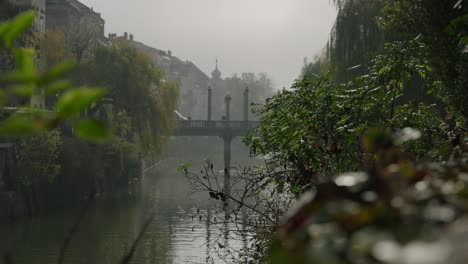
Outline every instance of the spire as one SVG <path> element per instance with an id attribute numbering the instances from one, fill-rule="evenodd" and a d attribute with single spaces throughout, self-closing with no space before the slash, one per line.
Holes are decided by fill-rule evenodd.
<path id="1" fill-rule="evenodd" d="M 216 56 L 216 64 L 215 69 L 212 73 L 212 79 L 215 80 L 219 80 L 221 79 L 221 75 L 222 75 L 218 68 L 218 59 Z"/>

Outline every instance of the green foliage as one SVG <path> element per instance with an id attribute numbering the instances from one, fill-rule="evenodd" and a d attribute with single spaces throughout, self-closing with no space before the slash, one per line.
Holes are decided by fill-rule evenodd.
<path id="1" fill-rule="evenodd" d="M 468 84 L 468 55 L 464 41 L 466 40 L 467 12 L 467 5 L 463 1 L 451 0 L 444 1 L 430 0 L 425 1 L 407 0 L 389 1 L 384 1 L 384 7 L 381 19 L 379 20 L 385 30 L 394 34 L 396 32 L 401 36 L 405 38 L 413 38 L 419 35 L 421 36 L 421 42 L 426 46 L 428 51 L 425 58 L 429 61 L 430 65 L 433 69 L 433 76 L 441 81 L 444 87 L 443 91 L 448 102 L 445 107 L 449 110 L 460 125 L 466 127 L 466 121 L 468 114 L 468 96 L 466 92 L 466 88 Z"/>
<path id="2" fill-rule="evenodd" d="M 110 48 L 97 48 L 93 59 L 79 66 L 72 76 L 76 82 L 88 85 L 100 85 L 107 89 L 107 96 L 112 99 L 114 115 L 113 119 L 116 123 L 113 127 L 119 136 L 132 140 L 137 136 L 142 150 L 147 154 L 160 151 L 165 139 L 161 132 L 169 133 L 173 125 L 173 113 L 178 100 L 178 84 L 169 82 L 162 82 L 163 70 L 154 62 L 150 56 L 124 43 L 116 43 Z"/>
<path id="3" fill-rule="evenodd" d="M 127 115 L 126 111 L 123 110 L 118 112 L 114 112 L 112 116 L 111 117 L 110 123 L 111 123 L 113 127 L 113 134 L 117 136 L 123 138 L 128 138 L 132 131 L 131 120 L 129 116 Z"/>
<path id="4" fill-rule="evenodd" d="M 332 2 L 338 7 L 338 14 L 330 34 L 329 40 L 321 55 L 310 64 L 306 64 L 303 70 L 303 74 L 308 73 L 313 73 L 317 74 L 327 72 L 332 72 L 332 79 L 339 82 L 343 82 L 352 80 L 357 76 L 363 73 L 361 66 L 367 65 L 370 61 L 373 54 L 377 54 L 383 50 L 383 44 L 389 39 L 379 27 L 377 21 L 382 5 L 382 0 L 336 0 Z"/>
<path id="5" fill-rule="evenodd" d="M 467 5 L 456 0 L 444 1 L 440 1 L 430 0 L 421 2 L 409 0 L 399 0 L 397 6 L 393 3 L 388 2 L 386 7 L 392 11 L 384 12 L 384 18 L 387 22 L 386 26 L 388 30 L 397 31 L 409 36 L 421 35 L 421 40 L 427 47 L 429 52 L 427 58 L 431 66 L 434 70 L 434 74 L 443 84 L 445 88 L 444 92 L 449 101 L 447 107 L 448 111 L 453 112 L 454 117 L 461 126 L 467 127 L 468 105 L 468 96 L 465 89 L 468 85 L 468 54 L 463 40 L 466 39 L 467 11 Z"/>
<path id="6" fill-rule="evenodd" d="M 86 107 L 90 105 L 96 101 L 104 95 L 104 93 L 102 90 L 87 88 L 80 88 L 82 89 L 73 90 L 66 92 L 58 101 L 56 106 L 57 112 L 66 116 L 72 116 L 77 114 L 86 109 Z"/>
<path id="7" fill-rule="evenodd" d="M 467 31 L 468 25 L 468 14 L 466 14 L 458 17 L 452 20 L 449 25 L 446 29 L 446 32 L 450 35 L 460 38 L 460 40 L 461 44 L 468 45 L 468 29 Z"/>
<path id="8" fill-rule="evenodd" d="M 421 100 L 435 103 L 435 99 L 444 101 L 438 107 L 448 112 L 458 125 L 466 128 L 466 118 L 468 111 L 468 100 L 466 90 L 468 79 L 468 57 L 466 40 L 467 16 L 467 6 L 463 1 L 453 0 L 444 1 L 432 0 L 423 1 L 413 0 L 337 0 L 332 2 L 338 7 L 338 15 L 330 36 L 329 42 L 321 55 L 313 62 L 304 66 L 303 73 L 323 73 L 328 71 L 332 72 L 332 79 L 336 81 L 350 81 L 358 76 L 363 75 L 373 56 L 382 53 L 387 42 L 397 40 L 406 42 L 416 38 L 425 46 L 425 53 L 418 53 L 419 58 L 427 61 L 426 65 L 431 68 L 431 78 L 440 82 L 438 92 L 420 97 L 419 84 L 416 79 L 411 87 L 414 92 L 406 93 L 404 100 Z"/>
<path id="9" fill-rule="evenodd" d="M 327 76 L 319 76 L 307 75 L 301 80 L 296 82 L 291 91 L 285 90 L 267 100 L 262 108 L 256 109 L 256 113 L 259 114 L 263 123 L 254 133 L 245 138 L 245 142 L 250 146 L 253 154 L 269 155 L 282 166 L 291 166 L 299 173 L 302 184 L 310 182 L 320 173 L 337 170 L 339 165 L 335 161 L 341 154 L 341 148 L 345 144 L 344 139 L 348 138 L 345 131 L 339 130 L 341 118 L 345 110 L 344 106 L 339 105 L 339 97 L 345 90 L 345 86 L 332 84 Z"/>
<path id="10" fill-rule="evenodd" d="M 0 134 L 6 136 L 14 137 L 15 136 L 25 136 L 38 133 L 40 130 L 40 126 L 36 123 L 31 121 L 30 119 L 22 117 L 13 117 L 3 121 L 0 125 Z"/>
<path id="11" fill-rule="evenodd" d="M 74 68 L 76 64 L 73 60 L 66 60 L 53 66 L 43 75 L 40 81 L 42 83 L 50 83 L 59 78 L 66 75 L 68 73 Z"/>
<path id="12" fill-rule="evenodd" d="M 274 185 L 267 190 L 277 188 L 296 195 L 304 194 L 296 207 L 289 212 L 279 230 L 280 241 L 266 243 L 263 237 L 255 244 L 270 246 L 271 259 L 266 261 L 258 257 L 265 249 L 254 251 L 253 260 L 272 263 L 407 263 L 406 257 L 419 259 L 422 255 L 411 251 L 412 247 L 421 243 L 436 248 L 441 244 L 431 243 L 459 218 L 466 217 L 466 165 L 468 149 L 466 137 L 467 89 L 467 47 L 466 43 L 467 7 L 463 1 L 413 0 L 335 0 L 338 10 L 338 16 L 327 47 L 314 63 L 306 65 L 300 79 L 288 90 L 283 90 L 255 109 L 263 124 L 244 139 L 254 155 L 263 155 L 269 163 L 263 175 L 259 181 Z M 440 252 L 427 250 L 427 262 L 432 261 Z M 258 182 L 255 173 L 249 173 L 250 182 Z M 260 224 L 257 228 L 259 234 L 266 229 Z M 282 213 L 266 212 L 268 216 Z M 435 162 L 428 167 L 426 161 Z"/>
<path id="13" fill-rule="evenodd" d="M 82 138 L 89 140 L 96 141 L 103 141 L 109 138 L 110 134 L 107 126 L 102 123 L 101 121 L 93 119 L 84 119 L 78 122 L 77 121 L 76 127 L 75 125 L 77 135 Z"/>
<path id="14" fill-rule="evenodd" d="M 188 173 L 188 169 L 192 166 L 192 162 L 191 161 L 187 161 L 189 162 L 186 162 L 177 167 L 177 171 L 180 172 Z"/>
<path id="15" fill-rule="evenodd" d="M 66 62 L 56 65 L 49 70 L 40 72 L 37 68 L 35 49 L 19 46 L 16 40 L 30 28 L 35 16 L 34 11 L 30 11 L 21 13 L 10 20 L 0 24 L 0 50 L 5 49 L 13 54 L 15 63 L 14 69 L 8 72 L 4 72 L 0 76 L 2 87 L 0 94 L 2 98 L 7 98 L 3 102 L 8 101 L 9 98 L 16 96 L 29 99 L 33 95 L 40 94 L 45 90 L 49 93 L 62 91 L 70 87 L 68 82 L 59 79 L 69 72 L 74 67 L 74 62 Z M 7 120 L 0 123 L 0 130 L 1 134 L 11 136 L 37 133 L 46 129 L 52 129 L 56 127 L 61 123 L 80 112 L 82 112 L 103 96 L 104 92 L 99 89 L 79 88 L 67 92 L 58 99 L 57 112 L 42 112 L 31 109 L 28 105 L 15 105 L 16 108 Z M 97 126 L 86 126 L 80 125 L 80 135 L 99 134 L 104 135 L 103 131 L 91 131 L 88 129 L 103 129 L 103 125 Z"/>
<path id="16" fill-rule="evenodd" d="M 255 110 L 264 123 L 244 140 L 250 147 L 253 154 L 269 155 L 271 161 L 280 167 L 291 168 L 293 175 L 288 176 L 293 185 L 303 188 L 308 186 L 318 177 L 357 169 L 362 166 L 364 156 L 362 151 L 361 136 L 373 127 L 387 127 L 394 131 L 408 127 L 414 127 L 424 132 L 421 141 L 417 147 L 405 148 L 417 159 L 439 159 L 447 155 L 442 146 L 449 144 L 446 138 L 447 131 L 434 106 L 410 102 L 404 104 L 397 102 L 409 88 L 410 83 L 416 75 L 421 81 L 421 85 L 428 91 L 433 91 L 436 84 L 430 77 L 431 69 L 426 61 L 419 54 L 425 51 L 424 45 L 416 39 L 408 42 L 396 42 L 385 44 L 385 53 L 375 57 L 364 75 L 358 77 L 354 82 L 345 84 L 334 84 L 328 75 L 318 75 L 308 74 L 294 84 L 291 90 L 284 90 L 266 101 L 264 105 Z M 430 143 L 438 142 L 442 145 L 440 149 L 434 149 Z"/>
<path id="17" fill-rule="evenodd" d="M 45 180 L 51 182 L 60 173 L 60 166 L 58 161 L 61 145 L 62 144 L 60 132 L 56 130 L 49 131 L 44 131 L 33 136 L 27 136 L 18 140 L 17 159 L 21 183 L 27 186 L 38 183 Z"/>
<path id="18" fill-rule="evenodd" d="M 405 256 L 421 258 L 410 248 L 418 243 L 436 247 L 441 244 L 432 243 L 453 221 L 466 215 L 466 169 L 467 151 L 466 138 L 467 88 L 466 16 L 467 6 L 463 1 L 411 0 L 368 1 L 364 0 L 335 0 L 339 13 L 328 44 L 322 55 L 314 62 L 305 66 L 301 77 L 289 91 L 282 91 L 256 110 L 264 123 L 246 139 L 253 152 L 270 156 L 269 160 L 282 172 L 282 181 L 289 181 L 290 192 L 310 187 L 310 180 L 315 179 L 313 191 L 306 192 L 296 207 L 289 212 L 279 231 L 281 240 L 271 246 L 270 263 L 406 263 Z M 304 161 L 315 175 L 305 174 L 296 160 Z M 439 162 L 430 166 L 416 165 L 413 160 Z M 426 250 L 425 255 L 433 254 L 428 262 L 441 253 Z M 331 77 L 319 75 L 327 71 L 331 71 Z M 351 82 L 339 85 L 334 82 L 344 81 Z M 366 172 L 348 173 L 364 169 Z M 314 144 L 323 148 L 312 148 Z M 316 162 L 322 158 L 326 162 Z"/>
<path id="19" fill-rule="evenodd" d="M 1 24 L 0 29 L 1 40 L 0 43 L 0 48 L 6 47 L 9 48 L 13 48 L 14 44 L 16 40 L 22 33 L 28 29 L 34 20 L 35 16 L 35 11 L 29 11 L 20 14 L 10 21 Z"/>

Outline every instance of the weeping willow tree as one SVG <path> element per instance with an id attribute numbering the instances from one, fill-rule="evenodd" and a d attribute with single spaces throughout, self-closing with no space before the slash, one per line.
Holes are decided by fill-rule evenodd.
<path id="1" fill-rule="evenodd" d="M 302 74 L 331 72 L 333 80 L 339 82 L 352 81 L 358 76 L 365 74 L 363 70 L 372 58 L 382 53 L 385 43 L 397 41 L 407 42 L 419 38 L 425 50 L 420 53 L 428 63 L 427 66 L 431 68 L 431 77 L 442 84 L 439 94 L 421 97 L 424 88 L 416 77 L 405 94 L 403 101 L 413 100 L 440 104 L 440 110 L 458 116 L 458 120 L 466 120 L 468 115 L 468 96 L 466 92 L 467 80 L 467 38 L 468 18 L 466 1 L 454 0 L 439 1 L 433 0 L 331 0 L 338 10 L 337 17 L 328 42 L 321 55 L 316 58 L 314 62 L 305 65 Z"/>
<path id="2" fill-rule="evenodd" d="M 303 73 L 311 72 L 316 73 L 331 71 L 336 81 L 345 81 L 350 80 L 359 74 L 359 65 L 369 62 L 373 54 L 381 51 L 386 40 L 384 34 L 378 24 L 377 18 L 380 14 L 382 6 L 382 1 L 378 0 L 334 0 L 332 1 L 338 10 L 337 18 L 330 34 L 329 40 L 321 56 L 317 57 L 311 64 L 306 65 Z"/>
<path id="3" fill-rule="evenodd" d="M 355 76 L 352 71 L 353 67 L 369 61 L 370 54 L 381 50 L 385 41 L 384 35 L 378 26 L 376 18 L 379 14 L 381 7 L 380 1 L 372 0 L 349 0 L 344 3 L 340 2 L 340 9 L 333 29 L 330 36 L 328 51 L 328 57 L 330 61 L 331 71 L 335 72 L 335 78 L 338 80 L 348 80 Z"/>

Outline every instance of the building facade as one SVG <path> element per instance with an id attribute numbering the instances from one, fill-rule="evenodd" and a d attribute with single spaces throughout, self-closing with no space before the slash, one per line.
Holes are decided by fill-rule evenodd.
<path id="1" fill-rule="evenodd" d="M 22 8 L 27 9 L 32 9 L 36 11 L 37 13 L 35 20 L 35 25 L 38 31 L 42 33 L 45 32 L 46 26 L 46 0 L 9 0 L 9 2 Z"/>
<path id="2" fill-rule="evenodd" d="M 101 17 L 100 13 L 95 12 L 93 9 L 76 0 L 46 0 L 46 30 L 69 30 L 81 25 L 93 30 L 93 33 L 99 38 L 104 37 L 105 20 Z"/>
<path id="3" fill-rule="evenodd" d="M 46 0 L 46 30 L 51 31 L 64 31 L 68 46 L 77 61 L 91 57 L 95 48 L 105 42 L 104 31 L 105 22 L 101 15 L 89 7 L 76 0 Z"/>
<path id="4" fill-rule="evenodd" d="M 130 45 L 150 55 L 156 63 L 164 68 L 166 73 L 164 81 L 180 83 L 180 98 L 177 110 L 185 117 L 193 119 L 207 119 L 207 99 L 208 89 L 212 80 L 191 61 L 184 61 L 173 55 L 171 51 L 164 51 L 153 48 L 134 40 L 133 35 L 124 33 L 124 36 L 119 37 L 114 34 L 110 34 L 110 38 L 116 38 L 122 40 L 127 40 Z"/>

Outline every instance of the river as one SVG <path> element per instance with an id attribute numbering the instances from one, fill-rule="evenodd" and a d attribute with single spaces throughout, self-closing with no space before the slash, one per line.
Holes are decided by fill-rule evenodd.
<path id="1" fill-rule="evenodd" d="M 190 187 L 183 175 L 175 170 L 175 164 L 164 164 L 145 175 L 143 182 L 142 192 L 139 197 L 99 198 L 91 206 L 81 222 L 77 231 L 72 237 L 63 263 L 76 264 L 104 264 L 117 263 L 129 249 L 153 211 L 157 213 L 137 246 L 132 264 L 224 263 L 214 251 L 218 244 L 239 248 L 244 245 L 239 238 L 232 241 L 221 235 L 219 228 L 211 225 L 206 221 L 206 215 L 223 215 L 221 207 L 209 200 L 207 194 L 191 194 Z M 45 264 L 56 263 L 63 242 L 72 227 L 77 220 L 80 209 L 75 207 L 69 211 L 55 213 L 29 220 L 24 220 L 12 225 L 0 227 L 0 252 L 9 252 L 13 259 L 13 264 Z"/>

